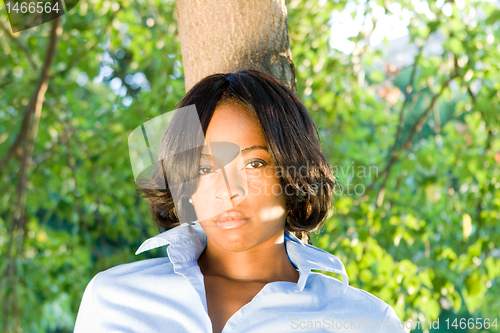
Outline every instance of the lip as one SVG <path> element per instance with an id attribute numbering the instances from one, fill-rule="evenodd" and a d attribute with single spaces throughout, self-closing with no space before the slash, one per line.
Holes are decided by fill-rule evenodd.
<path id="1" fill-rule="evenodd" d="M 248 219 L 244 217 L 241 213 L 233 211 L 234 212 L 227 212 L 218 216 L 215 220 L 216 226 L 220 229 L 232 229 L 241 227 L 248 223 Z"/>
<path id="2" fill-rule="evenodd" d="M 233 229 L 238 228 L 243 226 L 248 223 L 247 219 L 232 219 L 234 220 L 218 221 L 216 223 L 217 228 L 222 229 Z"/>

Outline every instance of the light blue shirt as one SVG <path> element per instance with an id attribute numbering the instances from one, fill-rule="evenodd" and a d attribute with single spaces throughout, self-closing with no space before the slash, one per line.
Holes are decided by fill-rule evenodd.
<path id="1" fill-rule="evenodd" d="M 158 247 L 168 245 L 167 250 L 168 257 L 147 260 L 121 265 L 99 273 L 92 279 L 85 290 L 78 314 L 74 333 L 121 332 L 147 333 L 152 332 L 179 332 L 212 333 L 212 324 L 208 314 L 203 275 L 196 261 L 207 246 L 207 236 L 198 222 L 193 225 L 182 224 L 147 240 L 141 245 L 136 254 Z M 253 299 L 230 317 L 223 329 L 222 333 L 260 332 L 268 333 L 291 332 L 328 332 L 371 333 L 384 332 L 405 333 L 403 326 L 393 308 L 380 299 L 362 290 L 349 286 L 346 272 L 343 264 L 336 256 L 300 241 L 285 228 L 285 247 L 290 261 L 299 271 L 298 283 L 282 281 L 268 283 Z M 342 282 L 325 274 L 310 272 L 314 269 L 342 274 Z"/>

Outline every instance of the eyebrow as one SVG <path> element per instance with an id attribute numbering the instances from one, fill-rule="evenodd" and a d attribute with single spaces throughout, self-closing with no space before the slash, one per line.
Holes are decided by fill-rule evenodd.
<path id="1" fill-rule="evenodd" d="M 246 148 L 242 150 L 241 151 L 242 155 L 244 155 L 254 150 L 258 150 L 257 149 L 268 151 L 267 147 L 261 146 L 253 146 Z M 201 157 L 211 158 L 209 157 L 212 157 L 208 154 L 203 154 L 202 152 Z"/>

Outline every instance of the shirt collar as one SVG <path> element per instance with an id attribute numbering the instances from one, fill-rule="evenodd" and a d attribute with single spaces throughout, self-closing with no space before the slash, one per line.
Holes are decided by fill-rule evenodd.
<path id="1" fill-rule="evenodd" d="M 139 248 L 136 252 L 136 255 L 155 248 L 167 245 L 167 254 L 174 267 L 174 271 L 177 273 L 181 272 L 183 268 L 192 266 L 196 264 L 199 257 L 206 247 L 207 241 L 207 237 L 199 222 L 195 222 L 192 224 L 184 223 L 151 238 L 147 239 Z M 344 266 L 340 259 L 333 255 L 318 248 L 300 241 L 298 238 L 285 228 L 285 247 L 290 260 L 299 270 L 301 277 L 298 283 L 300 291 L 304 288 L 307 277 L 312 270 L 319 270 L 337 273 L 342 275 L 343 291 L 346 291 L 348 284 L 348 277 Z"/>

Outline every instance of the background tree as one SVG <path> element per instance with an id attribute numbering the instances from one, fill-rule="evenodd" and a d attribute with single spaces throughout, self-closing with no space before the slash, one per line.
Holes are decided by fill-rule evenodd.
<path id="1" fill-rule="evenodd" d="M 287 21 L 287 10 L 284 0 L 265 0 L 257 1 L 239 0 L 223 2 L 212 0 L 197 1 L 192 0 L 178 2 L 176 10 L 182 53 L 186 91 L 203 78 L 214 73 L 234 72 L 245 69 L 253 69 L 270 74 L 296 92 L 294 67 L 291 54 Z"/>
<path id="2" fill-rule="evenodd" d="M 493 3 L 469 1 L 355 1 L 292 0 L 286 3 L 292 55 L 296 67 L 297 91 L 318 124 L 323 147 L 343 188 L 335 196 L 335 212 L 323 230 L 311 235 L 313 244 L 339 256 L 345 264 L 353 286 L 367 290 L 395 307 L 400 319 L 428 322 L 429 318 L 451 318 L 498 318 L 500 286 L 500 152 L 499 73 L 498 22 L 500 11 Z M 137 197 L 127 147 L 127 135 L 141 123 L 173 109 L 185 92 L 181 44 L 172 0 L 104 1 L 82 1 L 54 27 L 55 21 L 13 36 L 5 15 L 0 15 L 0 260 L 0 310 L 3 332 L 71 332 L 84 288 L 96 272 L 124 263 L 165 254 L 163 250 L 133 256 L 142 241 L 157 233 L 146 202 Z M 374 47 L 378 29 L 392 19 L 402 20 L 410 36 L 401 48 L 414 51 L 401 63 L 393 50 L 396 40 Z M 339 44 L 329 44 L 345 32 L 336 23 L 351 17 L 361 25 L 346 42 L 352 48 L 341 53 Z M 439 52 L 430 52 L 437 39 Z M 496 327 L 481 331 L 499 332 Z"/>

